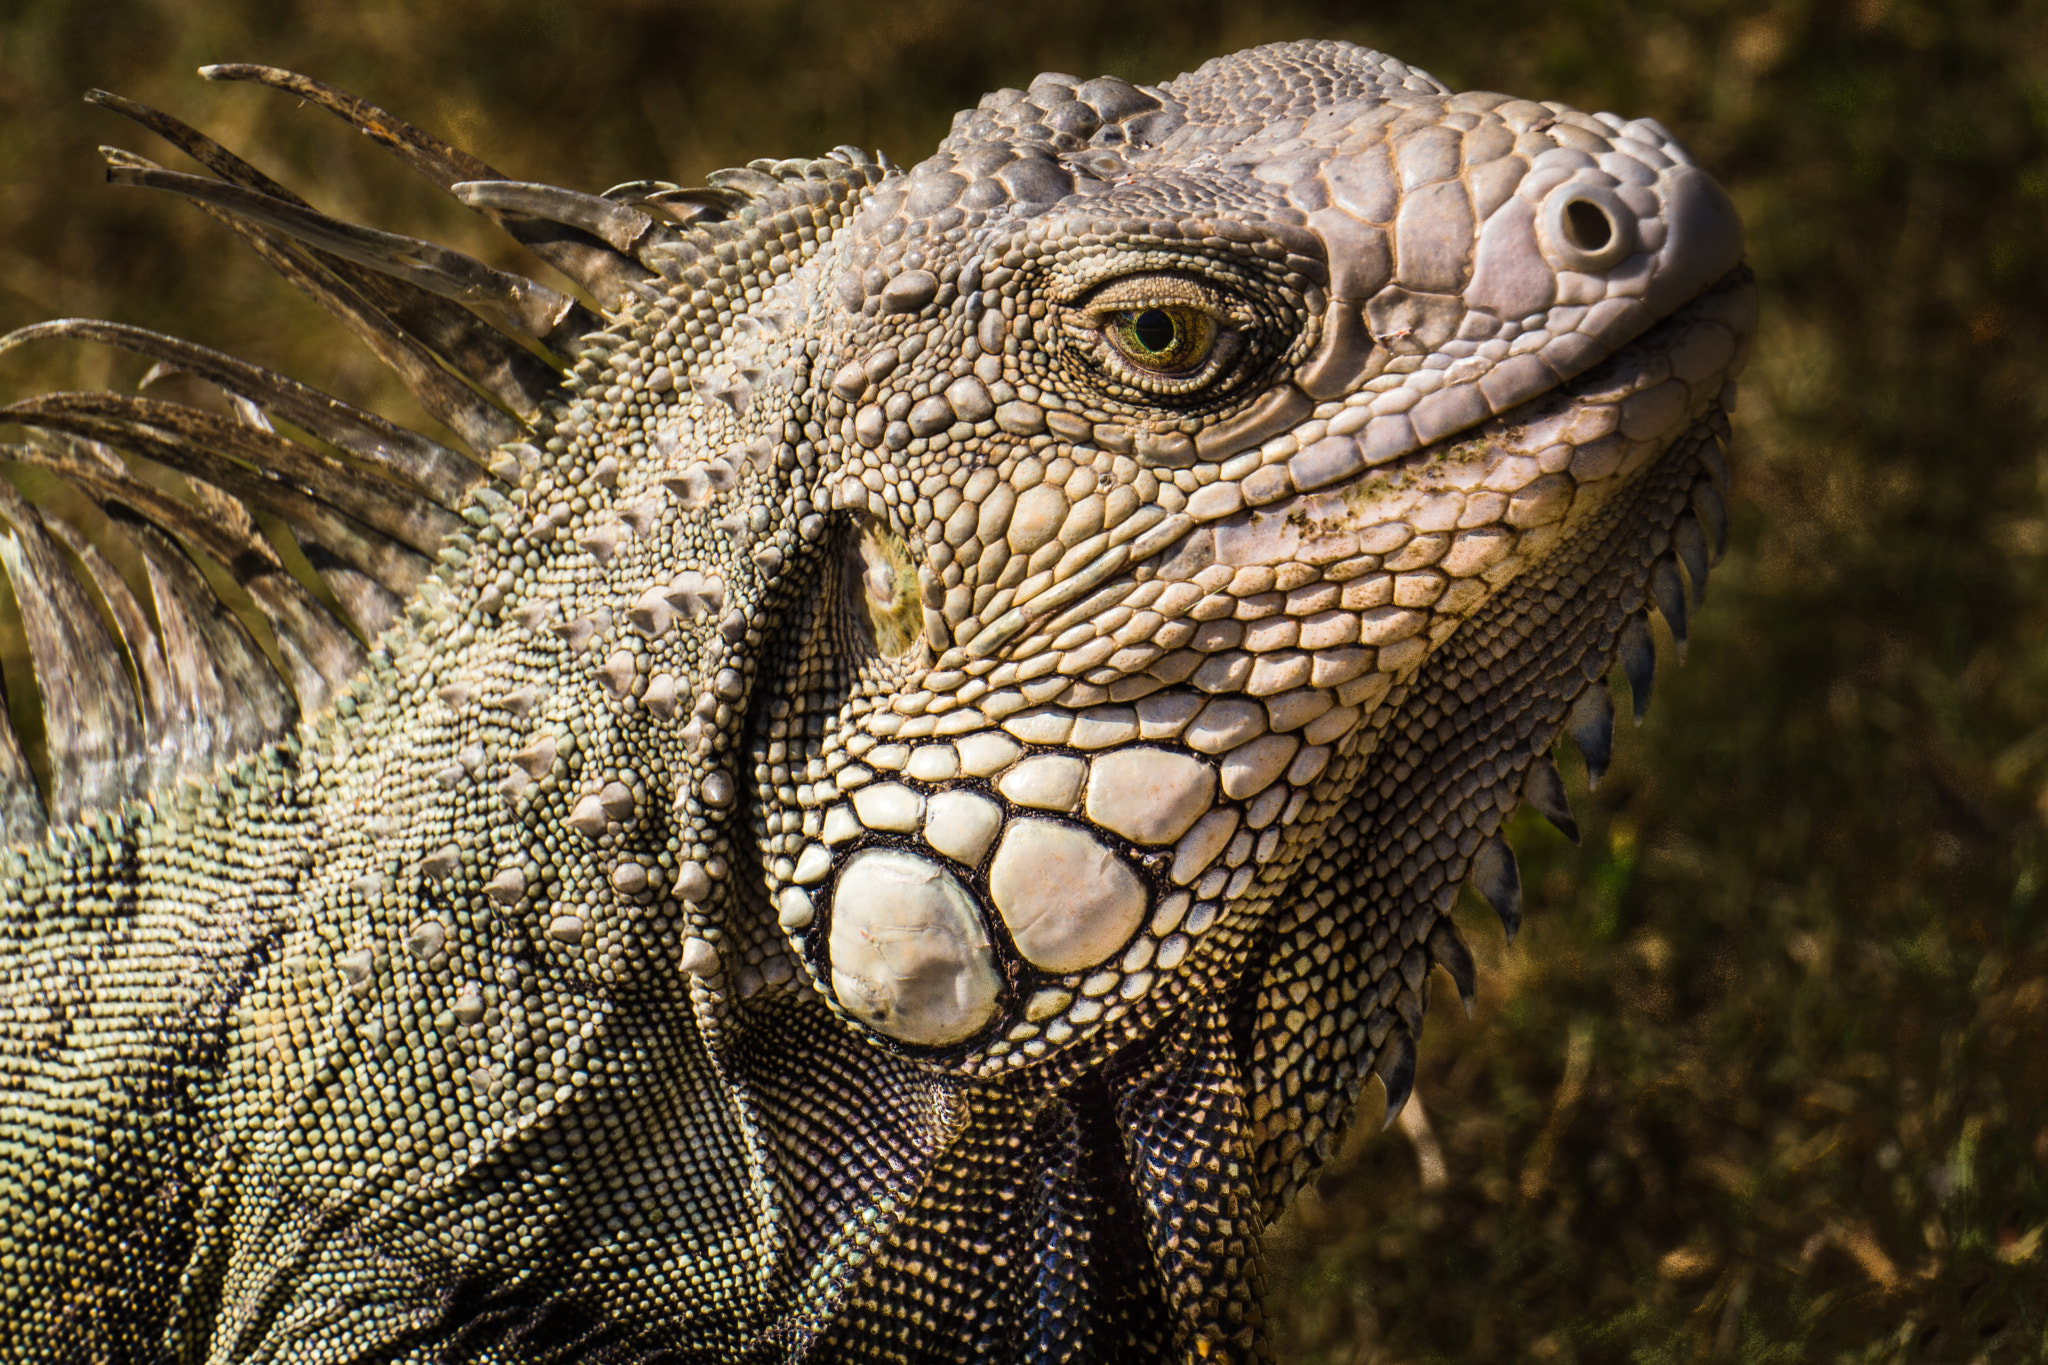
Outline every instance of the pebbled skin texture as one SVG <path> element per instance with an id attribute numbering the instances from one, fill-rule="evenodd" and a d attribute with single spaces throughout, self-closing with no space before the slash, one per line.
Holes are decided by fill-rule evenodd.
<path id="1" fill-rule="evenodd" d="M 1443 87 L 1417 69 L 1341 43 L 1245 51 L 1155 88 L 1053 75 L 988 97 L 908 174 L 856 154 L 728 172 L 708 194 L 729 210 L 632 243 L 629 219 L 602 225 L 637 273 L 493 462 L 506 486 L 470 493 L 441 562 L 367 653 L 294 680 L 305 721 L 202 782 L 159 785 L 5 856 L 0 1034 L 0 1327 L 37 1362 L 1262 1359 L 1260 1235 L 1336 1146 L 1371 1075 L 1404 1100 L 1433 967 L 1470 982 L 1449 910 L 1469 878 L 1514 928 L 1520 892 L 1499 825 L 1521 800 L 1561 804 L 1547 751 L 1568 730 L 1603 767 L 1616 659 L 1646 696 L 1649 606 L 1679 635 L 1718 526 L 1728 396 L 1756 311 L 1732 207 L 1659 126 Z M 1206 360 L 1160 375 L 1117 346 L 1119 320 L 1171 306 L 1216 332 Z"/>

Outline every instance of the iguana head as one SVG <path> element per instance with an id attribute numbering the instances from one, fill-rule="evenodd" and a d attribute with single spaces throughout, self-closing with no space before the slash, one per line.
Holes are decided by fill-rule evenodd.
<path id="1" fill-rule="evenodd" d="M 763 873 L 791 954 L 829 1008 L 886 1043 L 972 1075 L 1103 1056 L 1196 998 L 1232 989 L 1253 942 L 1404 708 L 1433 652 L 1583 533 L 1616 536 L 1614 501 L 1676 446 L 1704 441 L 1746 347 L 1753 306 L 1727 197 L 1656 124 L 1444 88 L 1422 72 L 1343 44 L 1310 44 L 1242 52 L 1154 89 L 1050 74 L 961 114 L 936 156 L 878 186 L 799 278 L 811 386 L 793 399 L 811 436 L 790 480 L 818 510 L 789 573 L 802 579 L 758 682 L 754 789 Z M 1455 887 L 1500 814 L 1490 795 L 1422 837 L 1453 843 L 1442 874 Z M 1512 713 L 1537 701 L 1469 678 L 1474 705 Z M 1343 837 L 1414 841 L 1418 831 L 1380 828 Z"/>

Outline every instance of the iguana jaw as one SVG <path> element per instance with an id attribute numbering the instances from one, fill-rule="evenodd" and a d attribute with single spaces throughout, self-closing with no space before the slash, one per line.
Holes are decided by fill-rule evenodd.
<path id="1" fill-rule="evenodd" d="M 998 723 L 906 742 L 901 713 L 855 703 L 840 737 L 869 776 L 824 810 L 819 838 L 777 890 L 785 924 L 820 990 L 886 1039 L 968 1073 L 1004 1072 L 1095 1037 L 1060 1066 L 1062 1073 L 1143 1032 L 1222 976 L 1393 720 L 1399 698 L 1436 647 L 1586 524 L 1679 441 L 1708 422 L 1745 358 L 1756 300 L 1741 269 L 1586 373 L 1497 417 L 1343 480 L 1203 522 L 1003 652 L 1024 658 L 1084 647 L 1107 629 L 1133 659 L 1095 704 L 1035 703 L 1026 677 Z M 898 696 L 932 686 L 930 652 L 893 661 Z M 1245 620 L 1241 602 L 1272 604 Z"/>

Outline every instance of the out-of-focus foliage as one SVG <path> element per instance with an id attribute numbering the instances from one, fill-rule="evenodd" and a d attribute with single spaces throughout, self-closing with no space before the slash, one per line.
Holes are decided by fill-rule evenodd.
<path id="1" fill-rule="evenodd" d="M 258 88 L 206 88 L 188 74 L 202 61 L 261 60 L 322 75 L 466 143 L 509 174 L 589 189 L 860 141 L 913 161 L 978 94 L 1047 69 L 1154 80 L 1259 40 L 1334 35 L 1383 48 L 1451 82 L 1660 118 L 1730 185 L 1747 219 L 1767 311 L 1740 412 L 1735 550 L 1716 578 L 1685 669 L 1665 665 L 1652 718 L 1581 813 L 1582 849 L 1526 819 L 1515 827 L 1534 910 L 1512 953 L 1475 902 L 1465 917 L 1487 973 L 1474 1021 L 1443 990 L 1424 1042 L 1419 1090 L 1435 1129 L 1378 1135 L 1376 1093 L 1345 1156 L 1276 1235 L 1276 1311 L 1290 1360 L 2012 1361 L 2048 1359 L 2048 600 L 2048 10 L 2036 2 L 1588 0 L 1534 7 L 1447 0 L 1400 14 L 1309 3 L 914 0 L 625 0 L 548 8 L 482 0 L 456 7 L 29 0 L 0 17 L 0 327 L 71 313 L 119 317 L 225 347 L 406 417 L 416 414 L 373 365 L 197 212 L 97 183 L 95 141 L 163 154 L 150 137 L 75 101 L 95 84 L 183 113 L 342 214 L 515 260 L 514 253 L 325 116 Z M 0 361 L 0 395 L 135 380 L 107 353 L 64 347 Z"/>

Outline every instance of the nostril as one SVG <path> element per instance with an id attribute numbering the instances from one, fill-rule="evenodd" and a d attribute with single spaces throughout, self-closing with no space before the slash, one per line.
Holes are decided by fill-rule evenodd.
<path id="1" fill-rule="evenodd" d="M 1553 265 L 1561 269 L 1584 272 L 1605 271 L 1619 264 L 1636 249 L 1636 217 L 1612 189 L 1604 185 L 1578 180 L 1557 187 L 1545 200 L 1539 219 L 1545 252 Z"/>
<path id="2" fill-rule="evenodd" d="M 1566 207 L 1563 217 L 1566 239 L 1574 246 L 1587 253 L 1600 253 L 1614 240 L 1616 229 L 1603 208 L 1585 199 L 1574 199 Z"/>

